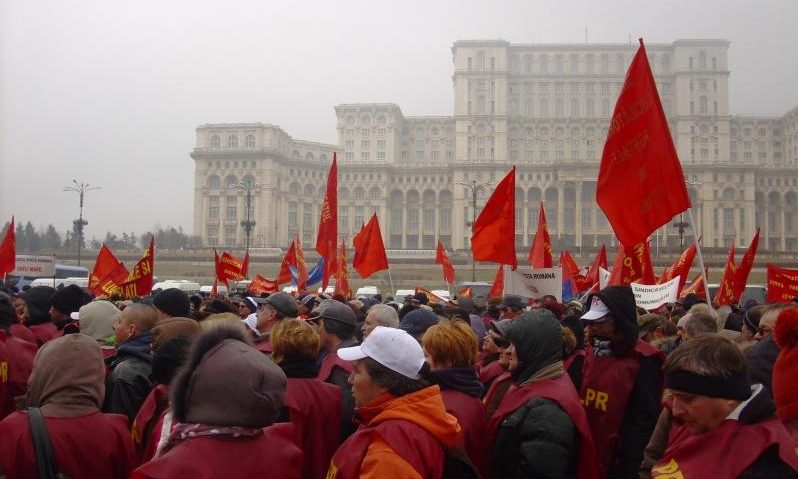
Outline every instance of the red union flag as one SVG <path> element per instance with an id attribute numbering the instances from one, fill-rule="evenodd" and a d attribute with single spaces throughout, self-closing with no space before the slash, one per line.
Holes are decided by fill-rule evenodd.
<path id="1" fill-rule="evenodd" d="M 376 213 L 374 213 L 370 220 L 353 239 L 353 243 L 355 250 L 353 261 L 353 268 L 359 273 L 362 278 L 367 278 L 373 273 L 389 268 L 388 261 L 381 235 L 381 231 L 379 225 Z"/>
<path id="2" fill-rule="evenodd" d="M 124 282 L 127 278 L 129 273 L 122 262 L 118 261 L 108 246 L 103 244 L 97 256 L 93 270 L 89 277 L 88 286 L 89 290 L 96 295 L 108 294 L 113 292 L 117 285 Z"/>
<path id="3" fill-rule="evenodd" d="M 759 239 L 759 228 L 756 233 L 738 266 L 735 276 L 733 288 L 734 294 L 734 301 L 736 304 L 740 300 L 745 289 L 750 271 L 753 265 L 758 247 Z"/>
<path id="4" fill-rule="evenodd" d="M 319 225 L 315 249 L 325 260 L 324 272 L 322 282 L 322 290 L 326 289 L 330 277 L 335 274 L 336 256 L 338 236 L 337 199 L 337 160 L 336 153 L 333 151 L 333 160 L 328 175 L 325 196 L 322 204 L 319 221 Z"/>
<path id="5" fill-rule="evenodd" d="M 644 46 L 641 38 L 639 48 L 630 66 L 613 114 L 603 152 L 598 177 L 596 201 L 604 212 L 620 242 L 627 245 L 642 243 L 659 227 L 691 206 L 682 170 L 659 98 Z"/>
<path id="6" fill-rule="evenodd" d="M 453 266 L 440 240 L 439 240 L 437 246 L 435 264 L 441 264 L 443 269 L 443 274 L 445 282 L 449 284 L 453 284 L 455 274 Z"/>
<path id="7" fill-rule="evenodd" d="M 273 293 L 278 291 L 278 284 L 276 281 L 270 280 L 264 277 L 259 274 L 257 274 L 252 280 L 247 287 L 247 291 L 251 293 L 256 295 L 260 295 L 266 293 Z"/>
<path id="8" fill-rule="evenodd" d="M 122 299 L 131 299 L 137 297 L 145 296 L 151 292 L 153 283 L 154 259 L 154 235 L 150 241 L 148 249 L 140 260 L 136 264 L 124 282 L 119 285 L 115 292 L 119 294 Z"/>
<path id="9" fill-rule="evenodd" d="M 285 255 L 284 255 L 276 281 L 280 284 L 292 282 L 292 277 L 290 271 L 290 266 L 292 265 L 296 266 L 295 241 L 292 241 Z"/>
<path id="10" fill-rule="evenodd" d="M 336 275 L 335 274 L 336 282 L 333 294 L 342 296 L 345 298 L 351 297 L 352 292 L 349 283 L 349 275 L 348 273 L 345 241 L 343 239 L 340 245 L 340 250 L 337 256 Z"/>
<path id="11" fill-rule="evenodd" d="M 665 272 L 657 284 L 663 284 L 677 277 L 680 277 L 678 292 L 681 291 L 685 284 L 697 252 L 697 248 L 695 244 L 693 244 L 685 250 L 682 254 L 670 268 L 666 268 Z"/>
<path id="12" fill-rule="evenodd" d="M 606 249 L 603 243 L 594 261 L 585 277 L 585 282 L 588 288 L 592 291 L 594 287 L 599 287 L 599 272 L 600 268 L 607 269 L 607 262 Z"/>
<path id="13" fill-rule="evenodd" d="M 683 289 L 679 295 L 679 298 L 683 298 L 690 294 L 694 294 L 701 298 L 706 299 L 706 292 L 704 280 L 704 277 L 708 277 L 708 267 L 703 275 L 699 272 L 693 279 L 689 285 Z"/>
<path id="14" fill-rule="evenodd" d="M 734 284 L 737 268 L 734 257 L 735 256 L 734 245 L 733 243 L 730 247 L 729 253 L 724 271 L 713 302 L 719 305 L 729 305 L 734 303 Z"/>
<path id="15" fill-rule="evenodd" d="M 645 241 L 629 247 L 620 244 L 618 250 L 609 282 L 610 285 L 628 285 L 632 283 L 637 283 L 647 285 L 654 285 L 656 281 L 650 256 L 650 250 L 647 242 Z"/>
<path id="16" fill-rule="evenodd" d="M 513 168 L 497 186 L 478 217 L 472 227 L 471 247 L 474 259 L 480 261 L 490 261 L 502 264 L 512 265 L 512 269 L 517 269 L 517 261 L 515 245 L 515 165 Z"/>
<path id="17" fill-rule="evenodd" d="M 307 267 L 304 259 L 301 238 L 297 232 L 295 243 L 295 256 L 297 272 L 297 291 L 301 292 L 305 291 L 307 287 L 308 275 Z"/>
<path id="18" fill-rule="evenodd" d="M 495 277 L 490 291 L 488 294 L 488 298 L 502 298 L 504 293 L 504 265 L 499 265 L 497 272 Z"/>
<path id="19" fill-rule="evenodd" d="M 15 223 L 13 215 L 12 219 L 4 237 L 0 245 L 0 275 L 4 275 L 14 270 L 16 266 L 15 233 Z"/>
<path id="20" fill-rule="evenodd" d="M 767 303 L 788 303 L 793 301 L 798 295 L 798 270 L 785 268 L 772 264 L 767 264 Z"/>
<path id="21" fill-rule="evenodd" d="M 247 254 L 243 262 L 239 260 L 229 252 L 223 252 L 217 263 L 217 279 L 221 282 L 228 283 L 229 280 L 238 281 L 242 280 L 247 276 L 245 271 L 248 267 L 249 258 Z"/>
<path id="22" fill-rule="evenodd" d="M 529 260 L 532 268 L 549 268 L 553 267 L 552 248 L 547 223 L 543 201 L 540 206 L 537 230 L 529 252 Z"/>

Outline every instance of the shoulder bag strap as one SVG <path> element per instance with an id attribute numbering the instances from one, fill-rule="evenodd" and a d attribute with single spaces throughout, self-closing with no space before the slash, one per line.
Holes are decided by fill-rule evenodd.
<path id="1" fill-rule="evenodd" d="M 44 419 L 40 409 L 32 407 L 28 409 L 28 418 L 31 430 L 36 462 L 40 479 L 56 479 L 59 475 L 54 453 Z"/>

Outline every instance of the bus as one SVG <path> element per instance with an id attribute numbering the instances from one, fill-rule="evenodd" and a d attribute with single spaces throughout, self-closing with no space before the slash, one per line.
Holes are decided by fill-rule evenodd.
<path id="1" fill-rule="evenodd" d="M 55 272 L 52 283 L 57 284 L 63 283 L 63 281 L 60 282 L 56 280 L 65 280 L 68 278 L 89 278 L 89 270 L 84 267 L 59 264 L 55 264 Z M 14 287 L 20 291 L 31 283 L 36 277 L 21 276 L 11 275 L 7 275 L 6 280 L 6 284 Z"/>

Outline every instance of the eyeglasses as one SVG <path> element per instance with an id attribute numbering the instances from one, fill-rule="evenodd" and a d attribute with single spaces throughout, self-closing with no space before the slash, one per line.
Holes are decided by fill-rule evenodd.
<path id="1" fill-rule="evenodd" d="M 499 348 L 505 348 L 509 347 L 510 343 L 509 341 L 504 338 L 501 337 L 493 334 L 489 334 L 489 336 L 495 345 Z"/>

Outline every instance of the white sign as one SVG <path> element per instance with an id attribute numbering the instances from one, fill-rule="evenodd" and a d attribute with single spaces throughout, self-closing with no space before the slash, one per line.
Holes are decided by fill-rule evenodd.
<path id="1" fill-rule="evenodd" d="M 611 274 L 609 271 L 601 267 L 599 267 L 599 289 L 603 289 L 608 285 Z"/>
<path id="2" fill-rule="evenodd" d="M 631 285 L 635 297 L 636 305 L 648 311 L 654 310 L 666 303 L 672 303 L 677 300 L 677 296 L 680 277 L 677 277 L 665 283 L 657 285 L 645 285 L 633 283 Z"/>
<path id="3" fill-rule="evenodd" d="M 562 301 L 562 270 L 560 267 L 535 269 L 518 267 L 514 272 L 509 266 L 504 266 L 504 295 L 511 294 L 536 299 L 546 295 L 553 295 L 558 301 Z"/>
<path id="4" fill-rule="evenodd" d="M 10 274 L 15 276 L 36 277 L 51 277 L 55 276 L 55 262 L 53 256 L 16 255 L 16 268 Z"/>

